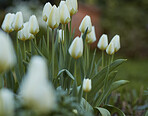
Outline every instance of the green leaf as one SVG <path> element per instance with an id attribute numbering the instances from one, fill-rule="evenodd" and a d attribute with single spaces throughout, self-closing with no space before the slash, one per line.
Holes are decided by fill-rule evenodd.
<path id="1" fill-rule="evenodd" d="M 129 81 L 125 80 L 118 80 L 120 81 L 116 81 L 112 84 L 111 89 L 111 91 L 118 89 L 120 87 L 129 83 Z"/>
<path id="2" fill-rule="evenodd" d="M 148 111 L 146 111 L 145 116 L 148 116 Z"/>
<path id="3" fill-rule="evenodd" d="M 87 111 L 91 111 L 89 112 L 93 111 L 93 107 L 83 98 L 81 100 L 80 107 L 83 109 L 87 109 Z"/>
<path id="4" fill-rule="evenodd" d="M 109 110 L 111 114 L 116 113 L 119 115 L 117 116 L 126 116 L 120 109 L 114 106 L 110 105 L 105 105 L 105 107 L 103 107 Z"/>
<path id="5" fill-rule="evenodd" d="M 74 76 L 66 69 L 61 69 L 63 70 L 60 70 L 57 76 L 58 78 L 63 72 L 67 72 L 65 73 L 73 80 L 75 80 Z"/>
<path id="6" fill-rule="evenodd" d="M 100 112 L 102 116 L 111 116 L 110 112 L 106 109 L 104 108 L 99 107 L 95 107 L 95 109 L 96 109 Z"/>

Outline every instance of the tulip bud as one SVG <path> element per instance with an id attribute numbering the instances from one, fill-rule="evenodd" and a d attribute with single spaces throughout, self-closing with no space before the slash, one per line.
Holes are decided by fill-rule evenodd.
<path id="1" fill-rule="evenodd" d="M 61 29 L 59 30 L 59 34 L 58 35 L 60 36 L 58 37 L 58 42 L 60 42 L 61 41 L 64 42 L 64 30 Z M 62 31 L 63 31 L 63 38 L 62 38 Z M 62 40 L 63 39 L 63 40 Z"/>
<path id="2" fill-rule="evenodd" d="M 120 36 L 119 35 L 115 35 L 111 41 L 112 43 L 113 41 L 115 52 L 117 52 L 120 48 Z"/>
<path id="3" fill-rule="evenodd" d="M 91 90 L 91 79 L 85 79 L 84 77 L 83 84 L 83 91 L 88 92 Z"/>
<path id="4" fill-rule="evenodd" d="M 75 14 L 76 12 L 77 14 L 78 9 L 78 5 L 77 0 L 66 0 L 66 2 L 70 15 L 71 16 Z"/>
<path id="5" fill-rule="evenodd" d="M 72 57 L 76 59 L 77 59 L 83 55 L 83 41 L 81 37 L 79 38 L 80 37 L 76 37 L 73 41 L 69 48 L 69 52 Z"/>
<path id="6" fill-rule="evenodd" d="M 52 7 L 53 6 L 49 3 L 51 2 L 47 2 L 44 6 L 42 16 L 43 20 L 46 22 L 48 18 L 50 11 Z"/>
<path id="7" fill-rule="evenodd" d="M 87 33 L 90 33 L 92 30 L 92 25 L 90 16 L 86 15 L 83 19 L 79 27 L 79 29 L 83 34 L 85 32 L 88 27 Z"/>
<path id="8" fill-rule="evenodd" d="M 27 73 L 24 78 L 20 87 L 20 95 L 23 99 L 23 104 L 27 106 L 33 110 L 37 113 L 39 114 L 43 114 L 48 113 L 55 108 L 56 102 L 56 98 L 54 90 L 51 84 L 48 80 L 48 68 L 45 61 L 42 57 L 38 56 L 34 56 L 31 60 L 29 65 Z"/>
<path id="9" fill-rule="evenodd" d="M 106 51 L 107 54 L 112 55 L 115 53 L 114 44 L 115 43 L 110 42 L 110 43 L 107 48 Z"/>
<path id="10" fill-rule="evenodd" d="M 1 30 L 0 31 L 0 73 L 5 71 L 11 68 L 15 65 L 16 61 L 16 58 L 14 50 L 13 45 L 10 38 L 6 33 Z"/>
<path id="11" fill-rule="evenodd" d="M 65 1 L 61 1 L 59 6 L 60 16 L 60 20 L 61 24 L 67 24 L 70 20 L 70 15 L 66 4 Z"/>
<path id="12" fill-rule="evenodd" d="M 36 35 L 39 31 L 39 25 L 37 19 L 35 15 L 32 15 L 29 20 L 29 31 L 31 34 Z"/>
<path id="13" fill-rule="evenodd" d="M 18 31 L 22 29 L 23 27 L 23 17 L 22 12 L 17 12 L 14 18 L 14 20 L 12 26 L 14 30 Z"/>
<path id="14" fill-rule="evenodd" d="M 24 25 L 24 28 L 22 30 L 18 31 L 18 39 L 25 41 L 26 40 L 35 38 L 34 37 L 34 35 L 29 32 L 29 22 L 25 22 L 27 23 L 24 23 L 23 27 Z"/>
<path id="15" fill-rule="evenodd" d="M 95 28 L 96 27 L 92 26 L 92 31 L 86 35 L 86 41 L 90 44 L 96 41 Z"/>
<path id="16" fill-rule="evenodd" d="M 2 29 L 6 32 L 8 33 L 14 31 L 13 27 L 12 29 L 12 24 L 14 20 L 15 14 L 8 13 L 8 15 L 7 13 L 2 24 Z"/>
<path id="17" fill-rule="evenodd" d="M 0 90 L 0 116 L 13 116 L 14 114 L 14 97 L 12 92 L 7 89 L 4 88 Z"/>
<path id="18" fill-rule="evenodd" d="M 102 50 L 106 50 L 106 49 L 108 45 L 108 38 L 106 34 L 103 34 L 100 38 L 98 43 L 97 46 L 98 48 Z"/>
<path id="19" fill-rule="evenodd" d="M 54 29 L 58 27 L 59 25 L 59 18 L 60 20 L 59 15 L 59 10 L 55 5 L 51 8 L 47 22 L 47 24 L 50 28 Z"/>

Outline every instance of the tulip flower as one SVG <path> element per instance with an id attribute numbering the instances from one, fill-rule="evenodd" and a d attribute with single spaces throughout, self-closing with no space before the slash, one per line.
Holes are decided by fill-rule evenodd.
<path id="1" fill-rule="evenodd" d="M 90 16 L 86 15 L 83 19 L 79 27 L 79 31 L 80 29 L 81 33 L 84 33 L 88 27 L 87 33 L 90 33 L 92 30 L 92 25 Z"/>
<path id="2" fill-rule="evenodd" d="M 6 71 L 14 66 L 16 62 L 16 58 L 14 50 L 13 45 L 10 38 L 6 33 L 1 30 L 0 31 L 0 73 Z"/>
<path id="3" fill-rule="evenodd" d="M 31 34 L 36 35 L 39 31 L 39 25 L 37 19 L 35 15 L 32 15 L 29 20 L 29 31 Z"/>
<path id="4" fill-rule="evenodd" d="M 27 73 L 24 78 L 24 80 L 22 82 L 20 89 L 20 95 L 23 99 L 23 104 L 27 106 L 36 112 L 40 114 L 40 113 L 44 114 L 49 112 L 55 108 L 56 100 L 56 98 L 54 90 L 51 84 L 48 80 L 48 68 L 45 61 L 42 57 L 38 56 L 34 56 L 31 60 L 29 65 Z"/>
<path id="5" fill-rule="evenodd" d="M 77 59 L 83 55 L 83 41 L 81 37 L 76 37 L 73 41 L 69 48 L 69 52 L 72 57 L 76 59 Z"/>
<path id="6" fill-rule="evenodd" d="M 47 2 L 44 6 L 42 16 L 43 20 L 46 22 L 48 18 L 50 11 L 52 7 L 53 6 L 49 3 L 51 2 Z"/>
<path id="7" fill-rule="evenodd" d="M 120 36 L 119 35 L 115 35 L 111 41 L 112 43 L 113 41 L 115 52 L 117 52 L 120 48 Z"/>
<path id="8" fill-rule="evenodd" d="M 22 29 L 23 27 L 23 17 L 22 12 L 17 12 L 14 18 L 14 20 L 12 26 L 14 30 L 18 31 Z"/>
<path id="9" fill-rule="evenodd" d="M 18 39 L 25 41 L 26 40 L 35 38 L 34 37 L 34 35 L 29 32 L 29 22 L 25 22 L 27 23 L 24 23 L 24 28 L 22 30 L 18 31 Z"/>
<path id="10" fill-rule="evenodd" d="M 14 114 L 14 97 L 12 92 L 7 89 L 4 88 L 0 90 L 0 116 L 13 116 Z"/>
<path id="11" fill-rule="evenodd" d="M 59 6 L 60 16 L 60 20 L 61 24 L 67 24 L 70 20 L 70 15 L 66 4 L 65 1 L 61 1 Z"/>
<path id="12" fill-rule="evenodd" d="M 54 29 L 58 27 L 59 25 L 60 18 L 59 15 L 59 9 L 54 5 L 51 9 L 48 17 L 47 24 L 50 28 Z"/>
<path id="13" fill-rule="evenodd" d="M 112 55 L 115 53 L 114 43 L 112 42 L 111 41 L 106 50 L 106 52 L 107 54 Z"/>
<path id="14" fill-rule="evenodd" d="M 70 15 L 71 16 L 77 13 L 78 9 L 78 5 L 77 0 L 66 0 L 66 2 Z"/>
<path id="15" fill-rule="evenodd" d="M 59 31 L 59 32 L 58 36 L 59 34 L 58 38 L 58 42 L 62 41 L 63 43 L 64 41 L 64 32 L 61 28 Z M 63 39 L 62 36 L 62 30 L 63 32 Z"/>
<path id="16" fill-rule="evenodd" d="M 13 30 L 12 24 L 14 20 L 15 14 L 8 13 L 8 15 L 7 13 L 2 24 L 2 29 L 6 32 L 8 33 L 14 31 L 14 28 Z"/>
<path id="17" fill-rule="evenodd" d="M 92 26 L 92 31 L 86 35 L 86 41 L 90 44 L 96 41 L 95 28 L 96 27 Z"/>
<path id="18" fill-rule="evenodd" d="M 103 51 L 104 49 L 105 51 L 108 45 L 108 38 L 106 34 L 103 34 L 100 38 L 98 43 L 97 46 L 99 49 Z"/>
<path id="19" fill-rule="evenodd" d="M 83 84 L 83 91 L 85 92 L 89 92 L 91 89 L 91 79 L 85 79 L 84 77 Z"/>

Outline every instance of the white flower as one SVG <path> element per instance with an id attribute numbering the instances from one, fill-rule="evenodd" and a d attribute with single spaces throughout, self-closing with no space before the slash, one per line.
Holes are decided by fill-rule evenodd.
<path id="1" fill-rule="evenodd" d="M 60 42 L 61 41 L 64 42 L 64 30 L 61 29 L 59 30 L 59 34 L 58 34 L 59 36 L 58 36 L 58 42 Z M 62 38 L 62 31 L 63 31 L 63 38 Z M 62 40 L 63 39 L 63 40 Z"/>
<path id="2" fill-rule="evenodd" d="M 66 0 L 66 2 L 70 15 L 71 16 L 75 14 L 78 10 L 78 5 L 77 0 Z"/>
<path id="3" fill-rule="evenodd" d="M 84 77 L 83 84 L 83 91 L 88 92 L 91 90 L 91 79 L 85 79 Z"/>
<path id="4" fill-rule="evenodd" d="M 14 97 L 12 92 L 7 89 L 4 88 L 0 90 L 0 116 L 13 116 L 14 114 Z"/>
<path id="5" fill-rule="evenodd" d="M 27 23 L 24 23 L 23 27 L 24 27 L 22 30 L 18 31 L 18 39 L 25 41 L 26 40 L 35 38 L 34 37 L 34 35 L 29 32 L 29 22 L 25 22 Z"/>
<path id="6" fill-rule="evenodd" d="M 14 20 L 15 14 L 8 13 L 8 15 L 7 13 L 2 24 L 2 29 L 6 32 L 8 33 L 14 31 L 13 27 L 12 29 L 12 24 Z"/>
<path id="7" fill-rule="evenodd" d="M 67 24 L 70 20 L 70 15 L 66 4 L 65 1 L 61 1 L 59 6 L 60 16 L 60 22 L 63 24 Z"/>
<path id="8" fill-rule="evenodd" d="M 115 35 L 111 41 L 112 43 L 113 41 L 115 52 L 117 52 L 120 48 L 120 36 L 119 35 Z"/>
<path id="9" fill-rule="evenodd" d="M 90 33 L 92 30 L 92 25 L 90 16 L 86 15 L 83 19 L 79 27 L 79 29 L 83 34 L 85 32 L 88 27 L 87 33 Z"/>
<path id="10" fill-rule="evenodd" d="M 48 18 L 50 11 L 52 7 L 53 6 L 49 3 L 51 2 L 47 2 L 44 6 L 42 16 L 43 20 L 46 22 Z"/>
<path id="11" fill-rule="evenodd" d="M 59 13 L 59 9 L 54 5 L 51 9 L 48 17 L 47 24 L 50 28 L 54 29 L 58 27 L 59 25 L 60 20 Z"/>
<path id="12" fill-rule="evenodd" d="M 22 12 L 17 12 L 14 18 L 14 20 L 12 26 L 14 30 L 18 31 L 22 29 L 23 27 L 23 17 Z"/>
<path id="13" fill-rule="evenodd" d="M 115 53 L 114 44 L 115 43 L 111 42 L 110 43 L 107 48 L 106 51 L 107 54 L 112 55 Z"/>
<path id="14" fill-rule="evenodd" d="M 108 38 L 106 34 L 103 34 L 100 38 L 98 43 L 97 46 L 98 48 L 102 50 L 106 50 L 106 49 L 108 45 Z"/>
<path id="15" fill-rule="evenodd" d="M 37 19 L 35 15 L 32 15 L 29 20 L 29 31 L 31 34 L 36 35 L 39 31 L 39 25 Z"/>
<path id="16" fill-rule="evenodd" d="M 83 55 L 83 41 L 81 37 L 76 37 L 73 41 L 69 48 L 69 52 L 72 57 L 76 59 L 77 59 Z"/>
<path id="17" fill-rule="evenodd" d="M 38 56 L 34 56 L 31 60 L 29 65 L 27 74 L 25 76 L 23 81 L 22 82 L 20 89 L 20 94 L 23 99 L 24 103 L 23 101 L 24 105 L 25 105 L 32 109 L 36 112 L 40 114 L 41 113 L 47 113 L 54 109 L 56 104 L 56 98 L 55 93 L 51 84 L 48 80 L 48 68 L 45 61 L 42 57 Z"/>
<path id="18" fill-rule="evenodd" d="M 96 27 L 92 26 L 92 31 L 86 35 L 86 41 L 91 44 L 92 43 L 96 41 L 96 39 L 95 28 Z"/>
<path id="19" fill-rule="evenodd" d="M 15 65 L 16 61 L 16 58 L 13 46 L 10 38 L 9 35 L 8 35 L 4 32 L 1 30 L 0 31 L 0 73 L 7 70 L 11 68 Z"/>

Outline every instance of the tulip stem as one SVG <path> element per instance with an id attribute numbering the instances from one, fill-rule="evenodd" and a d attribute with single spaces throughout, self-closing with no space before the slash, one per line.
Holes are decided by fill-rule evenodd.
<path id="1" fill-rule="evenodd" d="M 62 39 L 63 42 L 63 40 L 64 39 L 64 41 L 63 43 L 62 41 L 62 44 L 63 56 L 65 62 L 65 50 L 64 46 L 66 45 L 65 42 L 65 35 L 64 38 L 63 38 L 63 33 L 64 31 L 65 33 L 64 26 L 66 25 L 62 24 Z"/>
<path id="2" fill-rule="evenodd" d="M 86 99 L 85 106 L 87 112 L 87 93 L 85 93 L 85 101 Z"/>
<path id="3" fill-rule="evenodd" d="M 4 74 L 0 73 L 0 90 L 3 86 L 3 75 Z"/>
<path id="4" fill-rule="evenodd" d="M 25 41 L 23 42 L 24 48 L 24 60 L 26 60 L 26 48 Z"/>
<path id="5" fill-rule="evenodd" d="M 70 41 L 72 39 L 71 36 L 71 32 L 72 28 L 71 30 L 72 22 L 72 17 L 71 15 L 70 26 Z"/>
<path id="6" fill-rule="evenodd" d="M 111 64 L 113 62 L 114 58 L 114 53 L 111 58 Z"/>
<path id="7" fill-rule="evenodd" d="M 17 33 L 16 38 L 16 42 L 17 46 L 16 44 L 17 48 L 16 47 L 17 51 L 16 49 L 17 52 L 17 56 L 18 54 L 18 47 L 19 49 L 18 44 L 18 31 Z"/>
<path id="8" fill-rule="evenodd" d="M 102 69 L 104 66 L 104 50 L 102 50 Z"/>
<path id="9" fill-rule="evenodd" d="M 31 44 L 31 40 L 29 40 L 29 44 L 30 52 L 32 52 Z"/>
<path id="10" fill-rule="evenodd" d="M 74 76 L 76 79 L 77 69 L 76 67 L 77 63 L 75 59 L 74 68 Z"/>
<path id="11" fill-rule="evenodd" d="M 55 55 L 54 51 L 55 53 L 54 46 L 54 29 L 52 29 L 52 75 L 54 78 L 54 53 Z"/>
<path id="12" fill-rule="evenodd" d="M 47 25 L 47 54 L 49 58 L 49 27 Z"/>

